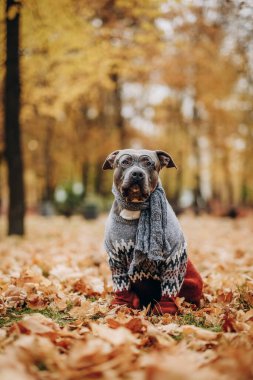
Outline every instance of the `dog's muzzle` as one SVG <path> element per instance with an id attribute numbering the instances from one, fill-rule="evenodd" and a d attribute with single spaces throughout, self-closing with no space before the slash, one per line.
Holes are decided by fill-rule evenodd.
<path id="1" fill-rule="evenodd" d="M 137 202 L 142 202 L 146 200 L 150 194 L 148 187 L 148 179 L 146 174 L 144 170 L 138 167 L 134 167 L 125 174 L 125 177 L 122 184 L 121 191 L 122 195 L 129 201 L 132 202 L 136 201 Z"/>

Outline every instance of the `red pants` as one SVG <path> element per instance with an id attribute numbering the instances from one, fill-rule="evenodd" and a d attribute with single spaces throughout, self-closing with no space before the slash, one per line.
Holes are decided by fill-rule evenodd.
<path id="1" fill-rule="evenodd" d="M 199 306 L 200 301 L 202 294 L 203 283 L 202 279 L 200 275 L 195 268 L 190 260 L 188 260 L 186 272 L 184 281 L 180 291 L 178 295 L 180 297 L 184 297 L 187 302 L 193 303 Z M 146 306 L 150 303 L 154 305 L 161 300 L 161 286 L 160 281 L 151 279 L 143 279 L 143 280 L 131 284 L 131 290 L 136 293 L 140 300 L 140 306 Z"/>

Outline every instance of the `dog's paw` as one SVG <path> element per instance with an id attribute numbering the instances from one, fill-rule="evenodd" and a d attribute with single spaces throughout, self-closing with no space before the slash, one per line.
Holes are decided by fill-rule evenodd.
<path id="1" fill-rule="evenodd" d="M 177 313 L 178 312 L 178 308 L 171 298 L 167 296 L 162 296 L 161 300 L 153 307 L 152 312 L 155 315 L 171 314 L 173 315 Z"/>
<path id="2" fill-rule="evenodd" d="M 111 305 L 125 305 L 132 308 L 137 309 L 138 309 L 140 305 L 140 301 L 137 295 L 134 293 L 130 291 L 126 290 L 122 291 L 119 291 L 115 292 L 115 296 L 111 303 Z"/>

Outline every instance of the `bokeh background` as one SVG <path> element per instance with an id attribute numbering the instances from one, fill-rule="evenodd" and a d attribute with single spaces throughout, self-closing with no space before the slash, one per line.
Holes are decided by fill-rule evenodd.
<path id="1" fill-rule="evenodd" d="M 60 213 L 68 216 L 79 212 L 89 219 L 108 209 L 112 200 L 111 191 L 112 174 L 101 169 L 105 157 L 113 150 L 127 147 L 165 150 L 170 153 L 179 169 L 163 170 L 162 179 L 167 195 L 177 212 L 192 208 L 196 214 L 204 212 L 235 217 L 250 209 L 253 203 L 253 109 L 253 5 L 251 0 L 191 0 L 59 0 L 6 0 L 0 2 L 0 104 L 0 197 L 2 218 L 9 214 L 9 233 L 23 233 L 23 217 L 25 212 L 48 214 Z"/>

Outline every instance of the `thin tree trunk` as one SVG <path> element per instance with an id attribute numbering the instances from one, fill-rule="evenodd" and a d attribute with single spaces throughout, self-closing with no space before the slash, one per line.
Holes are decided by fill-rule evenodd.
<path id="1" fill-rule="evenodd" d="M 177 172 L 175 188 L 174 197 L 174 203 L 177 208 L 179 207 L 179 202 L 183 187 L 183 169 L 182 171 L 183 165 L 183 161 L 182 156 L 183 158 L 183 153 L 181 150 L 179 153 L 180 160 L 178 163 L 179 169 Z"/>
<path id="2" fill-rule="evenodd" d="M 95 192 L 100 195 L 103 196 L 105 196 L 107 193 L 108 192 L 104 185 L 104 171 L 100 168 L 102 168 L 103 162 L 98 161 L 96 164 L 95 181 Z"/>
<path id="3" fill-rule="evenodd" d="M 23 176 L 23 166 L 20 137 L 20 124 L 19 120 L 20 110 L 20 83 L 19 60 L 19 40 L 20 2 L 13 0 L 6 0 L 6 69 L 4 106 L 5 112 L 5 151 L 8 169 L 9 202 L 8 219 L 8 235 L 14 234 L 23 235 L 24 231 L 25 198 Z M 14 17 L 11 9 L 16 11 Z"/>
<path id="4" fill-rule="evenodd" d="M 124 120 L 121 113 L 122 111 L 122 91 L 119 80 L 119 77 L 117 73 L 113 73 L 112 75 L 111 73 L 111 78 L 114 83 L 114 100 L 115 118 L 115 122 L 119 132 L 119 136 L 120 148 L 123 149 L 127 147 L 127 139 Z"/>
<path id="5" fill-rule="evenodd" d="M 3 156 L 3 152 L 0 152 L 0 217 L 2 213 L 2 168 Z"/>
<path id="6" fill-rule="evenodd" d="M 196 215 L 199 215 L 201 209 L 204 205 L 204 203 L 201 191 L 201 180 L 200 176 L 201 170 L 200 155 L 198 137 L 197 139 L 196 133 L 193 138 L 193 149 L 194 157 L 196 161 L 195 177 L 194 180 L 195 182 L 193 191 L 194 201 L 193 205 L 194 211 Z"/>
<path id="7" fill-rule="evenodd" d="M 45 187 L 43 197 L 44 200 L 48 201 L 52 201 L 53 199 L 54 189 L 53 176 L 52 171 L 53 173 L 53 164 L 51 156 L 51 144 L 53 133 L 53 129 L 52 122 L 51 120 L 47 120 L 48 125 L 46 129 L 46 132 L 44 144 L 44 154 L 45 176 Z"/>
<path id="8" fill-rule="evenodd" d="M 226 182 L 227 197 L 226 202 L 228 207 L 230 207 L 234 206 L 234 190 L 232 178 L 230 169 L 229 164 L 229 158 L 228 153 L 225 149 L 224 151 L 223 160 L 222 160 L 224 172 L 225 184 Z"/>
<path id="9" fill-rule="evenodd" d="M 86 197 L 87 194 L 88 183 L 89 175 L 89 164 L 86 160 L 82 165 L 82 181 L 84 189 L 84 193 Z"/>

